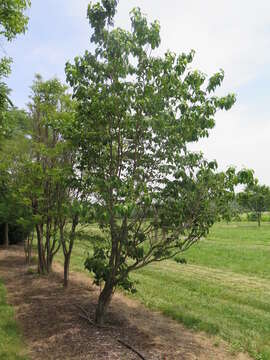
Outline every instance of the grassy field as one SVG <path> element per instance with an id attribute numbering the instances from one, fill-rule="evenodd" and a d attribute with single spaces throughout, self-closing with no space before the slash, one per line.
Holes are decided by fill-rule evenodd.
<path id="1" fill-rule="evenodd" d="M 5 300 L 6 294 L 5 289 L 3 284 L 0 279 L 0 360 L 27 360 L 22 354 L 23 350 L 23 346 L 20 333 L 17 327 L 16 323 L 14 319 L 14 313 L 12 308 L 6 304 L 6 298 Z"/>
<path id="2" fill-rule="evenodd" d="M 187 264 L 179 264 L 174 261 L 169 261 L 149 266 L 133 274 L 132 278 L 138 282 L 137 286 L 138 292 L 134 296 L 151 309 L 159 310 L 189 327 L 219 336 L 230 343 L 234 351 L 248 351 L 255 360 L 270 360 L 270 223 L 263 223 L 261 228 L 256 227 L 256 223 L 241 222 L 228 224 L 222 223 L 214 226 L 209 236 L 184 254 Z M 82 271 L 85 257 L 89 247 L 85 241 L 78 241 L 75 247 L 72 262 L 72 269 Z M 96 231 L 94 226 L 91 231 Z"/>

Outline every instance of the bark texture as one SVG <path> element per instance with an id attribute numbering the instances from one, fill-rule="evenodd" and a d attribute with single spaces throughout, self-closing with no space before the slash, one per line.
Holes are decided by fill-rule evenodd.
<path id="1" fill-rule="evenodd" d="M 111 281 L 107 281 L 101 293 L 100 294 L 98 301 L 98 304 L 96 309 L 95 320 L 96 324 L 101 325 L 103 326 L 106 313 L 112 297 L 114 289 L 114 287 Z"/>

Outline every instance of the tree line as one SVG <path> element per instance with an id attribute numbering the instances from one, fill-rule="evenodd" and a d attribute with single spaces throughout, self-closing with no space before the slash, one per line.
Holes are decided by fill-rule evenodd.
<path id="1" fill-rule="evenodd" d="M 4 106 L 0 104 L 1 129 L 0 172 L 0 223 L 5 224 L 5 233 L 7 237 L 9 224 L 19 224 L 24 232 L 26 254 L 29 262 L 34 235 L 37 243 L 38 269 L 39 274 L 50 274 L 56 252 L 62 251 L 64 258 L 64 285 L 68 286 L 70 260 L 75 240 L 82 225 L 97 223 L 101 235 L 89 235 L 88 240 L 93 252 L 85 259 L 85 267 L 92 273 L 95 283 L 102 288 L 98 301 L 95 318 L 96 323 L 102 324 L 110 301 L 116 288 L 121 287 L 129 291 L 135 291 L 135 287 L 129 276 L 131 272 L 153 263 L 173 258 L 188 249 L 208 234 L 214 222 L 232 217 L 231 204 L 237 200 L 249 207 L 252 191 L 258 187 L 251 170 L 243 169 L 239 171 L 232 167 L 220 172 L 216 161 L 207 161 L 201 153 L 191 151 L 189 145 L 209 135 L 210 130 L 215 126 L 215 115 L 218 110 L 229 110 L 235 102 L 235 95 L 217 96 L 215 91 L 222 83 L 225 74 L 221 71 L 209 77 L 197 70 L 192 70 L 194 51 L 177 55 L 169 50 L 163 55 L 156 55 L 161 41 L 159 22 L 150 23 L 138 7 L 133 9 L 130 16 L 130 31 L 114 26 L 118 0 L 102 0 L 88 5 L 87 15 L 91 29 L 91 50 L 77 57 L 65 66 L 67 85 L 63 84 L 57 79 L 45 80 L 38 74 L 34 80 L 27 109 L 23 111 L 13 107 L 5 84 Z M 25 31 L 27 22 L 24 11 L 31 3 L 21 0 L 5 0 L 0 8 L 1 35 L 10 39 L 17 33 Z M 20 14 L 20 26 L 11 30 L 1 16 L 1 7 L 8 12 L 15 8 Z M 242 195 L 235 195 L 235 187 L 240 184 L 248 185 Z M 248 200 L 244 195 L 248 192 Z"/>

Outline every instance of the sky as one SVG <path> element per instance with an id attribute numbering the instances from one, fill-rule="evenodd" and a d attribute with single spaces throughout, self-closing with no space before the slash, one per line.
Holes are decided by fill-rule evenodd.
<path id="1" fill-rule="evenodd" d="M 225 79 L 217 94 L 222 95 L 232 92 L 236 94 L 237 102 L 229 112 L 219 112 L 216 116 L 216 125 L 209 137 L 192 146 L 193 149 L 203 151 L 207 159 L 216 159 L 222 171 L 232 164 L 239 169 L 245 167 L 254 169 L 255 175 L 262 184 L 270 185 L 270 162 L 269 158 L 270 136 L 270 0 L 264 0 L 203 0 L 120 0 L 115 25 L 126 28 L 130 27 L 129 12 L 133 7 L 140 7 L 151 22 L 156 19 L 160 21 L 162 42 L 159 52 L 163 53 L 169 49 L 177 54 L 194 49 L 196 54 L 192 67 L 210 75 L 222 68 L 225 72 Z M 94 49 L 90 43 L 91 30 L 86 15 L 88 0 L 33 0 L 31 8 L 28 12 L 30 19 L 27 33 L 11 43 L 1 43 L 0 52 L 13 58 L 12 74 L 7 82 L 12 91 L 12 100 L 17 107 L 26 107 L 31 91 L 30 87 L 37 72 L 47 79 L 57 77 L 65 82 L 65 62 L 73 60 L 75 56 L 82 55 L 86 49 Z"/>

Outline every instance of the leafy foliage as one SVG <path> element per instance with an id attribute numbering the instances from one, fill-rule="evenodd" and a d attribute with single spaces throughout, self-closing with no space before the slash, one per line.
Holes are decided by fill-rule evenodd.
<path id="1" fill-rule="evenodd" d="M 0 38 L 6 38 L 9 42 L 16 37 L 16 35 L 24 33 L 27 29 L 28 19 L 24 12 L 31 4 L 30 0 L 1 0 L 0 5 Z M 6 136 L 10 131 L 9 124 L 6 120 L 6 113 L 8 109 L 12 104 L 9 95 L 10 91 L 7 86 L 4 80 L 11 72 L 10 65 L 12 61 L 11 58 L 3 57 L 5 58 L 0 59 L 0 141 L 2 136 Z"/>
<path id="2" fill-rule="evenodd" d="M 2 0 L 0 4 L 0 36 L 4 36 L 9 41 L 13 39 L 18 34 L 24 33 L 26 30 L 28 22 L 28 17 L 24 13 L 27 8 L 31 5 L 31 0 Z"/>
<path id="3" fill-rule="evenodd" d="M 18 234 L 16 241 L 23 240 L 24 237 L 32 227 L 29 223 L 31 223 L 31 212 L 21 196 L 20 190 L 22 178 L 22 166 L 29 152 L 29 140 L 26 136 L 29 129 L 30 123 L 29 119 L 25 112 L 17 109 L 7 111 L 6 117 L 11 125 L 10 127 L 11 131 L 9 137 L 3 140 L 0 155 L 0 224 L 8 223 L 10 227 L 10 240 L 13 240 L 12 236 Z"/>
<path id="4" fill-rule="evenodd" d="M 160 46 L 160 24 L 156 21 L 150 24 L 138 8 L 131 10 L 131 31 L 114 27 L 113 18 L 116 12 L 117 1 L 103 1 L 88 6 L 89 22 L 94 31 L 91 40 L 96 49 L 92 52 L 86 51 L 83 57 L 75 57 L 75 63 L 66 65 L 67 80 L 73 88 L 78 107 L 77 115 L 69 131 L 66 135 L 78 149 L 78 169 L 83 175 L 83 190 L 87 199 L 95 208 L 95 217 L 110 245 L 104 249 L 102 244 L 86 262 L 87 269 L 94 272 L 98 283 L 103 280 L 105 284 L 99 305 L 103 307 L 113 290 L 129 273 L 154 261 L 164 260 L 184 251 L 208 233 L 210 227 L 226 213 L 227 203 L 233 199 L 233 187 L 242 179 L 252 177 L 251 173 L 243 171 L 238 174 L 231 168 L 227 172 L 217 173 L 217 163 L 206 161 L 201 154 L 188 151 L 188 144 L 208 135 L 215 124 L 214 115 L 220 109 L 228 110 L 235 102 L 234 94 L 219 98 L 214 94 L 217 87 L 221 85 L 224 75 L 223 70 L 208 78 L 198 70 L 190 70 L 195 51 L 177 56 L 168 50 L 163 56 L 153 56 L 154 51 Z"/>
<path id="5" fill-rule="evenodd" d="M 259 185 L 258 183 L 254 183 L 248 185 L 243 192 L 238 194 L 238 201 L 245 211 L 249 211 L 253 212 L 255 216 L 259 227 L 261 223 L 262 212 L 270 210 L 270 188 L 264 185 Z"/>
<path id="6" fill-rule="evenodd" d="M 2 58 L 1 60 L 0 58 L 0 141 L 2 136 L 6 136 L 8 135 L 10 130 L 9 129 L 7 118 L 7 114 L 9 109 L 12 104 L 9 98 L 10 90 L 7 86 L 3 79 L 7 77 L 10 73 L 10 67 L 11 59 L 6 58 Z"/>
<path id="7" fill-rule="evenodd" d="M 41 76 L 37 75 L 32 88 L 31 102 L 29 104 L 30 115 L 32 126 L 30 140 L 31 148 L 28 154 L 28 158 L 22 163 L 23 182 L 20 187 L 21 195 L 25 202 L 32 209 L 32 219 L 33 223 L 36 227 L 38 242 L 39 266 L 40 272 L 47 273 L 50 271 L 52 262 L 54 256 L 61 246 L 59 235 L 60 227 L 62 231 L 60 238 L 64 241 L 66 233 L 64 231 L 67 216 L 77 216 L 76 210 L 77 204 L 70 201 L 70 197 L 71 187 L 70 183 L 73 176 L 73 169 L 72 165 L 73 154 L 70 150 L 69 144 L 64 140 L 61 134 L 61 129 L 64 129 L 66 123 L 73 120 L 74 112 L 74 103 L 71 99 L 71 96 L 66 92 L 67 88 L 59 80 L 55 79 L 44 81 Z"/>

